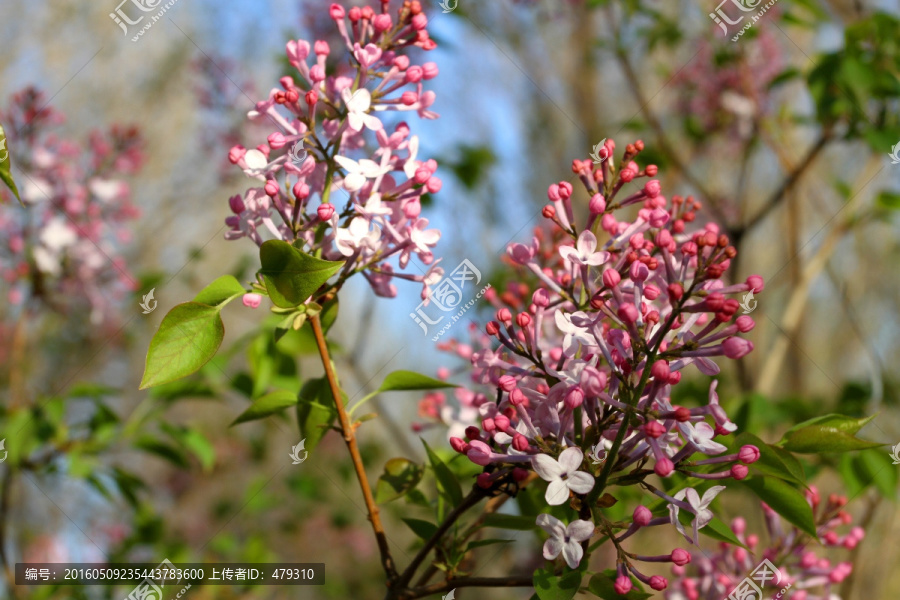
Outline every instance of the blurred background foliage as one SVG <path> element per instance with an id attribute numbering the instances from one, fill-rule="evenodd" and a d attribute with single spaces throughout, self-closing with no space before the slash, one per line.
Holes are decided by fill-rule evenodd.
<path id="1" fill-rule="evenodd" d="M 445 185 L 425 209 L 445 234 L 439 252 L 450 266 L 468 257 L 502 293 L 510 276 L 501 262 L 507 241 L 526 240 L 540 219 L 547 184 L 569 177 L 570 159 L 584 157 L 604 137 L 623 145 L 643 138 L 667 194 L 694 194 L 740 249 L 732 277 L 761 274 L 767 282 L 754 315 L 756 351 L 720 377 L 721 400 L 740 425 L 772 443 L 794 423 L 829 412 L 874 417 L 860 435 L 879 442 L 900 443 L 897 364 L 900 354 L 898 210 L 900 206 L 900 169 L 888 156 L 900 139 L 900 25 L 896 3 L 867 0 L 781 0 L 735 43 L 708 18 L 713 2 L 626 0 L 462 1 L 447 15 L 435 4 L 429 14 L 441 75 L 435 82 L 441 120 L 415 124 L 425 154 L 438 158 Z M 299 440 L 293 411 L 231 427 L 253 398 L 277 389 L 294 391 L 321 374 L 312 339 L 302 329 L 274 343 L 274 322 L 258 329 L 258 315 L 238 305 L 225 308 L 226 350 L 191 379 L 141 393 L 137 389 L 149 339 L 168 309 L 193 295 L 217 273 L 250 278 L 254 249 L 223 240 L 228 196 L 244 188 L 243 175 L 225 160 L 230 145 L 261 143 L 267 133 L 243 117 L 285 70 L 283 43 L 292 38 L 320 39 L 333 34 L 324 0 L 181 0 L 135 44 L 109 20 L 112 3 L 6 1 L 1 18 L 0 106 L 7 110 L 12 93 L 34 84 L 67 119 L 56 127 L 63 136 L 80 139 L 114 123 L 135 124 L 142 134 L 143 169 L 126 177 L 140 213 L 121 256 L 137 280 L 132 295 L 110 306 L 121 326 L 110 330 L 87 327 L 83 310 L 26 310 L 9 301 L 1 280 L 0 432 L 10 456 L 0 467 L 0 553 L 7 566 L 19 561 L 286 561 L 326 563 L 327 585 L 299 588 L 303 598 L 379 597 L 382 575 L 351 468 L 337 435 L 327 434 L 302 465 L 291 465 L 289 451 Z M 841 591 L 844 598 L 891 598 L 900 592 L 897 508 L 898 468 L 882 448 L 852 454 L 804 456 L 803 465 L 822 493 L 844 493 L 869 536 L 853 553 L 856 569 Z M 401 289 L 397 300 L 375 299 L 356 281 L 341 296 L 342 325 L 334 333 L 339 369 L 351 401 L 373 390 L 386 373 L 403 367 L 431 374 L 441 365 L 459 368 L 406 317 L 418 302 L 418 289 Z M 423 428 L 415 394 L 393 394 L 370 405 L 380 418 L 364 423 L 362 452 L 373 482 L 392 456 L 425 463 L 422 435 L 464 482 L 475 470 L 447 448 L 445 432 Z M 541 565 L 532 535 L 492 529 L 486 537 L 513 540 L 477 549 L 472 569 L 485 576 L 529 571 Z M 428 499 L 420 491 L 384 505 L 395 555 L 404 563 L 415 553 L 420 531 L 400 520 L 425 518 Z M 125 588 L 16 588 L 4 579 L 8 598 L 119 598 Z M 234 587 L 192 588 L 191 598 L 296 598 L 296 589 Z M 735 490 L 723 496 L 728 514 L 760 523 L 757 502 Z M 528 491 L 494 518 L 509 528 L 536 506 Z M 675 400 L 687 405 L 708 393 L 700 381 Z M 160 308 L 145 316 L 137 304 L 152 287 Z M 23 210 L 5 190 L 0 213 Z M 495 598 L 529 598 L 529 592 L 494 590 Z M 648 539 L 645 555 L 666 547 L 666 540 Z M 7 132 L 15 165 L 17 132 Z"/>

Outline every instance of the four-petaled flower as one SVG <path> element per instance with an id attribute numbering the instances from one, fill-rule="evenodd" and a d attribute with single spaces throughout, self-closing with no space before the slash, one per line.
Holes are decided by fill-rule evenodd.
<path id="1" fill-rule="evenodd" d="M 570 491 L 580 494 L 588 493 L 594 487 L 594 480 L 588 473 L 579 471 L 583 458 L 583 453 L 581 449 L 576 447 L 569 447 L 561 453 L 558 460 L 544 454 L 538 454 L 532 459 L 534 469 L 540 477 L 549 483 L 545 496 L 546 501 L 551 505 L 560 505 L 568 500 Z"/>
<path id="2" fill-rule="evenodd" d="M 673 498 L 681 501 L 686 500 L 695 516 L 693 523 L 693 537 L 688 536 L 678 518 L 679 508 L 677 504 L 670 504 L 669 508 L 671 521 L 676 528 L 686 539 L 699 547 L 699 530 L 705 526 L 713 519 L 714 515 L 708 508 L 715 497 L 726 488 L 722 486 L 713 486 L 705 492 L 702 499 L 694 488 L 689 488 L 679 491 Z"/>
<path id="3" fill-rule="evenodd" d="M 345 190 L 352 193 L 359 190 L 365 185 L 368 178 L 375 178 L 390 171 L 390 167 L 381 165 L 370 159 L 362 159 L 358 162 L 337 154 L 334 158 L 336 162 L 348 172 L 344 178 L 343 183 Z"/>
<path id="4" fill-rule="evenodd" d="M 335 244 L 343 256 L 351 256 L 358 250 L 364 246 L 372 247 L 377 242 L 380 237 L 380 233 L 376 230 L 370 231 L 370 223 L 364 217 L 355 217 L 350 222 L 347 228 L 335 228 Z"/>
<path id="5" fill-rule="evenodd" d="M 593 233 L 589 230 L 584 230 L 579 236 L 575 246 L 562 246 L 559 251 L 562 257 L 572 264 L 577 264 L 583 266 L 598 266 L 603 264 L 609 260 L 611 254 L 603 251 L 597 252 L 597 239 Z"/>
<path id="6" fill-rule="evenodd" d="M 585 520 L 576 520 L 566 526 L 558 519 L 546 513 L 541 513 L 537 518 L 536 523 L 549 534 L 550 538 L 546 541 L 543 547 L 543 556 L 548 560 L 555 559 L 561 552 L 568 566 L 573 569 L 577 568 L 583 556 L 582 542 L 591 538 L 594 531 L 594 524 Z"/>
<path id="7" fill-rule="evenodd" d="M 365 127 L 374 131 L 377 131 L 383 128 L 381 121 L 376 117 L 368 113 L 371 106 L 371 95 L 368 89 L 362 88 L 353 93 L 350 92 L 349 88 L 344 88 L 341 93 L 344 102 L 348 111 L 348 127 L 355 132 L 359 132 Z"/>

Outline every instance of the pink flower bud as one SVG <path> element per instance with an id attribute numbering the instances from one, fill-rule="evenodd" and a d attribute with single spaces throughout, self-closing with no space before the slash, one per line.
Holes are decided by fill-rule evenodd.
<path id="1" fill-rule="evenodd" d="M 657 475 L 664 478 L 669 476 L 674 470 L 674 464 L 670 459 L 666 457 L 662 457 L 655 463 L 654 470 Z"/>
<path id="2" fill-rule="evenodd" d="M 618 309 L 616 314 L 623 323 L 628 324 L 632 324 L 636 322 L 639 316 L 637 308 L 632 304 L 623 304 Z"/>
<path id="3" fill-rule="evenodd" d="M 423 13 L 419 13 L 411 18 L 411 23 L 414 29 L 418 31 L 423 30 L 427 27 L 428 21 L 427 16 Z"/>
<path id="4" fill-rule="evenodd" d="M 644 194 L 650 198 L 654 198 L 660 194 L 661 188 L 660 182 L 657 180 L 649 180 L 644 186 L 643 190 Z"/>
<path id="5" fill-rule="evenodd" d="M 271 134 L 267 137 L 267 141 L 269 145 L 272 149 L 279 149 L 286 145 L 287 142 L 284 135 L 280 132 L 276 132 Z"/>
<path id="6" fill-rule="evenodd" d="M 645 169 L 646 176 L 647 175 L 651 177 L 655 176 L 658 172 L 658 168 L 657 165 L 648 165 Z"/>
<path id="7" fill-rule="evenodd" d="M 236 164 L 243 158 L 247 151 L 246 148 L 241 145 L 235 145 L 229 150 L 228 159 L 232 164 Z"/>
<path id="8" fill-rule="evenodd" d="M 681 548 L 677 548 L 672 551 L 671 556 L 671 562 L 678 566 L 685 566 L 691 562 L 691 554 L 686 550 Z"/>
<path id="9" fill-rule="evenodd" d="M 330 54 L 330 46 L 328 42 L 323 40 L 317 40 L 314 44 L 314 53 L 318 56 L 326 56 Z"/>
<path id="10" fill-rule="evenodd" d="M 603 282 L 604 286 L 609 288 L 613 288 L 617 286 L 621 280 L 621 276 L 615 269 L 609 268 L 604 271 L 602 277 Z"/>
<path id="11" fill-rule="evenodd" d="M 456 437 L 451 437 L 450 442 L 451 446 L 456 452 L 465 454 L 468 449 L 469 445 L 465 441 L 460 438 Z"/>
<path id="12" fill-rule="evenodd" d="M 521 328 L 525 328 L 530 325 L 532 320 L 529 314 L 525 313 L 519 313 L 516 317 L 516 321 L 517 325 Z"/>
<path id="13" fill-rule="evenodd" d="M 650 577 L 650 582 L 649 584 L 652 589 L 659 591 L 666 589 L 669 581 L 665 578 L 659 575 Z"/>
<path id="14" fill-rule="evenodd" d="M 353 7 L 348 11 L 348 16 L 351 22 L 355 23 L 361 19 L 362 15 L 361 10 L 357 7 Z"/>
<path id="15" fill-rule="evenodd" d="M 310 193 L 310 188 L 305 182 L 299 181 L 293 186 L 292 191 L 296 199 L 302 200 L 308 197 Z"/>
<path id="16" fill-rule="evenodd" d="M 409 106 L 416 104 L 419 100 L 418 93 L 411 91 L 407 91 L 402 94 L 400 99 L 402 104 Z"/>
<path id="17" fill-rule="evenodd" d="M 469 460 L 478 465 L 484 466 L 490 463 L 490 457 L 492 453 L 490 447 L 482 441 L 478 440 L 472 440 L 469 445 L 467 456 Z"/>
<path id="18" fill-rule="evenodd" d="M 661 381 L 667 380 L 670 374 L 670 370 L 669 366 L 668 361 L 664 360 L 658 360 L 653 363 L 651 370 L 651 375 L 655 378 Z"/>
<path id="19" fill-rule="evenodd" d="M 411 201 L 406 204 L 403 208 L 404 215 L 409 219 L 416 219 L 421 212 L 421 204 L 417 201 Z"/>
<path id="20" fill-rule="evenodd" d="M 737 337 L 729 337 L 722 344 L 725 356 L 731 359 L 738 359 L 744 357 L 752 351 L 754 346 L 750 341 Z"/>
<path id="21" fill-rule="evenodd" d="M 539 307 L 544 308 L 548 307 L 550 303 L 550 299 L 549 294 L 546 289 L 540 288 L 533 293 L 532 297 L 532 301 L 535 305 Z"/>
<path id="22" fill-rule="evenodd" d="M 602 214 L 606 209 L 606 202 L 603 196 L 599 193 L 593 195 L 589 203 L 589 209 L 592 214 Z"/>
<path id="23" fill-rule="evenodd" d="M 493 418 L 494 424 L 498 431 L 506 431 L 510 427 L 510 423 L 509 418 L 502 414 L 499 414 Z"/>
<path id="24" fill-rule="evenodd" d="M 308 106 L 313 107 L 315 106 L 318 100 L 318 92 L 315 90 L 311 90 L 305 93 L 304 99 Z"/>
<path id="25" fill-rule="evenodd" d="M 746 333 L 750 331 L 755 327 L 755 323 L 751 317 L 747 315 L 741 315 L 736 319 L 735 323 L 738 329 L 742 333 Z"/>
<path id="26" fill-rule="evenodd" d="M 480 430 L 474 426 L 470 426 L 465 429 L 465 434 L 467 439 L 472 440 L 479 440 L 481 435 Z"/>
<path id="27" fill-rule="evenodd" d="M 509 375 L 504 375 L 499 378 L 498 387 L 504 391 L 509 392 L 516 387 L 516 380 L 513 376 Z"/>
<path id="28" fill-rule="evenodd" d="M 752 275 L 747 278 L 746 282 L 753 292 L 756 293 L 763 291 L 764 287 L 764 281 L 762 277 L 758 275 Z"/>
<path id="29" fill-rule="evenodd" d="M 645 424 L 642 429 L 647 436 L 651 438 L 656 439 L 660 437 L 666 433 L 666 429 L 663 423 L 653 420 L 655 421 L 650 421 Z"/>
<path id="30" fill-rule="evenodd" d="M 570 182 L 563 181 L 559 183 L 559 195 L 562 200 L 566 200 L 570 198 L 573 192 L 573 187 Z"/>
<path id="31" fill-rule="evenodd" d="M 373 20 L 373 25 L 376 33 L 381 33 L 390 29 L 393 25 L 392 20 L 390 15 L 386 13 L 382 13 L 375 16 Z"/>
<path id="32" fill-rule="evenodd" d="M 345 18 L 345 11 L 344 7 L 336 3 L 330 4 L 329 13 L 331 18 L 336 21 Z"/>
<path id="33" fill-rule="evenodd" d="M 317 84 L 325 80 L 326 74 L 324 68 L 317 64 L 310 68 L 309 72 L 309 76 L 313 83 Z"/>
<path id="34" fill-rule="evenodd" d="M 614 589 L 618 594 L 623 595 L 627 594 L 632 588 L 632 583 L 629 577 L 625 575 L 619 575 L 616 579 L 614 585 Z"/>
<path id="35" fill-rule="evenodd" d="M 649 276 L 649 268 L 642 262 L 636 261 L 631 264 L 629 271 L 631 279 L 637 282 L 644 282 Z"/>
<path id="36" fill-rule="evenodd" d="M 673 411 L 675 419 L 680 422 L 686 422 L 690 420 L 691 416 L 690 410 L 688 408 L 681 406 L 675 406 Z"/>
<path id="37" fill-rule="evenodd" d="M 738 454 L 738 457 L 741 462 L 745 464 L 751 464 L 760 459 L 760 451 L 755 445 L 743 445 Z"/>
<path id="38" fill-rule="evenodd" d="M 651 213 L 649 221 L 651 227 L 656 228 L 661 228 L 668 222 L 670 217 L 669 212 L 662 208 L 655 208 Z"/>
<path id="39" fill-rule="evenodd" d="M 425 187 L 429 193 L 435 193 L 439 192 L 442 187 L 442 182 L 440 178 L 431 176 L 426 182 Z"/>
<path id="40" fill-rule="evenodd" d="M 479 487 L 483 489 L 489 489 L 492 484 L 491 473 L 482 473 L 477 476 L 476 482 Z"/>
<path id="41" fill-rule="evenodd" d="M 395 57 L 393 62 L 393 66 L 397 67 L 401 71 L 406 71 L 409 67 L 410 61 L 408 56 L 400 55 Z"/>
<path id="42" fill-rule="evenodd" d="M 514 406 L 518 406 L 526 403 L 527 399 L 523 392 L 519 388 L 515 388 L 509 392 L 509 402 Z"/>
<path id="43" fill-rule="evenodd" d="M 739 536 L 743 534 L 746 530 L 746 520 L 742 517 L 737 517 L 732 520 L 731 528 L 734 533 Z"/>
<path id="44" fill-rule="evenodd" d="M 330 203 L 326 203 L 320 205 L 317 210 L 317 214 L 320 220 L 325 221 L 330 220 L 334 213 L 334 206 Z"/>
<path id="45" fill-rule="evenodd" d="M 512 474 L 515 481 L 521 482 L 528 478 L 530 474 L 528 470 L 521 468 L 517 467 L 512 470 Z"/>
<path id="46" fill-rule="evenodd" d="M 655 300 L 659 296 L 661 292 L 659 288 L 652 284 L 647 284 L 644 288 L 644 297 L 649 300 Z"/>
<path id="47" fill-rule="evenodd" d="M 511 324 L 512 318 L 511 313 L 509 309 L 504 307 L 499 310 L 496 314 L 496 319 L 508 325 Z"/>
<path id="48" fill-rule="evenodd" d="M 242 199 L 240 195 L 236 195 L 229 198 L 229 206 L 233 213 L 238 214 L 242 213 L 246 208 L 245 204 Z"/>
<path id="49" fill-rule="evenodd" d="M 553 219 L 556 213 L 555 208 L 551 205 L 546 205 L 542 210 L 542 216 L 548 219 Z"/>
<path id="50" fill-rule="evenodd" d="M 264 189 L 266 194 L 273 197 L 277 195 L 279 191 L 278 185 L 274 180 L 270 180 L 265 183 Z"/>
<path id="51" fill-rule="evenodd" d="M 746 478 L 749 472 L 749 470 L 745 465 L 741 464 L 734 464 L 731 468 L 731 476 L 736 480 L 742 480 Z"/>
<path id="52" fill-rule="evenodd" d="M 485 329 L 486 333 L 491 336 L 495 336 L 499 334 L 500 328 L 499 324 L 495 321 L 491 321 L 486 324 Z"/>
<path id="53" fill-rule="evenodd" d="M 406 82 L 413 83 L 418 83 L 422 78 L 424 74 L 422 67 L 417 65 L 413 65 L 406 70 Z"/>
<path id="54" fill-rule="evenodd" d="M 262 299 L 262 295 L 255 293 L 245 293 L 242 298 L 242 302 L 244 306 L 254 309 L 259 307 Z"/>
<path id="55" fill-rule="evenodd" d="M 485 432 L 492 433 L 496 431 L 496 427 L 495 422 L 493 418 L 488 417 L 488 418 L 483 419 L 481 424 L 482 428 Z"/>
<path id="56" fill-rule="evenodd" d="M 513 447 L 518 451 L 523 452 L 529 449 L 529 444 L 528 439 L 523 435 L 518 433 L 514 435 L 512 443 Z"/>
<path id="57" fill-rule="evenodd" d="M 607 377 L 605 373 L 591 366 L 586 366 L 582 372 L 579 383 L 584 391 L 591 396 L 596 396 L 603 392 L 607 384 Z"/>
<path id="58" fill-rule="evenodd" d="M 646 507 L 642 505 L 638 505 L 633 512 L 633 522 L 638 525 L 642 527 L 648 526 L 652 519 L 652 512 Z"/>
<path id="59" fill-rule="evenodd" d="M 582 405 L 584 398 L 584 394 L 580 387 L 574 386 L 568 390 L 565 396 L 564 401 L 566 408 L 572 410 Z"/>
<path id="60" fill-rule="evenodd" d="M 438 65 L 434 62 L 427 62 L 422 65 L 423 73 L 423 79 L 428 80 L 435 78 L 439 74 L 439 70 Z"/>
<path id="61" fill-rule="evenodd" d="M 667 286 L 667 292 L 671 300 L 676 301 L 680 300 L 683 296 L 684 292 L 682 285 L 678 283 L 672 283 Z"/>

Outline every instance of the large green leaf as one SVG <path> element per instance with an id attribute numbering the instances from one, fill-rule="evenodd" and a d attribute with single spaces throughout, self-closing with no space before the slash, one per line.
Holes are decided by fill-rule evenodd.
<path id="1" fill-rule="evenodd" d="M 0 159 L 0 178 L 13 193 L 18 200 L 22 202 L 16 185 L 11 175 L 10 170 L 11 166 L 7 144 L 7 140 L 5 132 L 1 124 L 0 126 Z"/>
<path id="2" fill-rule="evenodd" d="M 297 407 L 298 423 L 301 435 L 306 441 L 305 447 L 306 451 L 312 451 L 325 435 L 337 417 L 337 411 L 326 379 L 322 377 L 307 381 L 300 390 Z"/>
<path id="3" fill-rule="evenodd" d="M 224 304 L 233 299 L 246 293 L 244 288 L 236 278 L 230 275 L 223 275 L 215 280 L 198 293 L 193 301 L 198 303 L 220 308 Z"/>
<path id="4" fill-rule="evenodd" d="M 286 408 L 296 405 L 298 401 L 295 393 L 285 390 L 278 390 L 262 396 L 254 401 L 252 405 L 247 409 L 232 422 L 232 426 L 250 421 L 262 419 L 279 412 Z"/>
<path id="5" fill-rule="evenodd" d="M 782 480 L 774 477 L 754 477 L 740 482 L 751 490 L 777 513 L 804 532 L 817 539 L 814 515 L 803 493 Z"/>
<path id="6" fill-rule="evenodd" d="M 416 487 L 424 474 L 424 467 L 404 458 L 393 458 L 385 464 L 384 471 L 377 482 L 375 494 L 375 501 L 380 504 L 392 501 L 403 496 Z"/>
<path id="7" fill-rule="evenodd" d="M 417 536 L 424 540 L 430 539 L 437 532 L 438 526 L 430 522 L 418 519 L 408 518 L 404 518 L 403 520 L 413 531 Z"/>
<path id="8" fill-rule="evenodd" d="M 278 240 L 270 240 L 263 243 L 260 249 L 261 274 L 272 302 L 277 306 L 283 308 L 292 308 L 304 302 L 344 265 L 344 261 L 326 261 L 306 254 L 286 242 Z"/>
<path id="9" fill-rule="evenodd" d="M 533 579 L 533 585 L 536 593 L 540 600 L 571 600 L 577 592 L 583 576 L 583 571 L 570 571 L 559 576 L 554 575 L 552 571 L 543 569 L 539 569 L 534 572 Z"/>
<path id="10" fill-rule="evenodd" d="M 462 502 L 463 496 L 462 490 L 458 481 L 446 464 L 435 454 L 424 440 L 421 440 L 425 446 L 428 457 L 434 471 L 436 479 L 438 483 L 439 489 L 448 499 L 453 507 L 457 506 Z"/>
<path id="11" fill-rule="evenodd" d="M 861 428 L 874 418 L 874 414 L 870 417 L 856 418 L 833 414 L 815 418 L 799 424 L 790 429 L 779 443 L 782 448 L 791 452 L 804 453 L 835 453 L 868 449 L 885 445 L 860 439 L 855 436 Z"/>
<path id="12" fill-rule="evenodd" d="M 405 370 L 400 370 L 389 373 L 385 378 L 379 388 L 364 397 L 351 408 L 350 413 L 351 414 L 373 397 L 383 392 L 392 391 L 405 391 L 428 390 L 459 387 L 457 385 L 414 372 Z"/>
<path id="13" fill-rule="evenodd" d="M 167 313 L 151 342 L 146 359 L 144 374 L 140 385 L 140 389 L 174 381 L 197 371 L 214 356 L 224 337 L 224 325 L 220 317 L 218 308 L 194 302 L 188 302 L 176 306 Z"/>

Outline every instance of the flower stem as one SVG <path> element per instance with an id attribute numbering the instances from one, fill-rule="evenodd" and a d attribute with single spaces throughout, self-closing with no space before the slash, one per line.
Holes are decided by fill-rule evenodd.
<path id="1" fill-rule="evenodd" d="M 390 553 L 388 542 L 365 470 L 356 440 L 355 431 L 351 424 L 343 404 L 340 389 L 331 362 L 319 315 L 310 319 L 318 350 L 324 366 L 327 381 L 333 397 L 338 414 L 341 432 L 349 451 L 363 495 L 368 514 L 368 518 L 372 524 L 379 549 L 383 568 L 387 576 L 389 587 L 397 579 L 397 573 L 393 559 Z"/>

